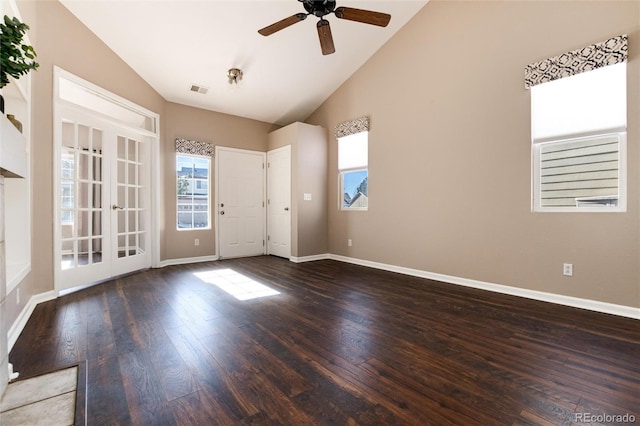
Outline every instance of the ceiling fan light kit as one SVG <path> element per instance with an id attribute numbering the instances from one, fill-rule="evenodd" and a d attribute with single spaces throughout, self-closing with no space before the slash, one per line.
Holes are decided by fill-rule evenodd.
<path id="1" fill-rule="evenodd" d="M 229 84 L 238 84 L 240 80 L 241 81 L 243 77 L 243 73 L 241 69 L 237 68 L 230 68 L 227 73 L 228 81 Z"/>
<path id="2" fill-rule="evenodd" d="M 346 7 L 340 7 L 336 8 L 336 1 L 332 0 L 297 0 L 302 3 L 307 13 L 298 13 L 258 30 L 258 33 L 264 36 L 269 36 L 296 23 L 303 21 L 311 14 L 321 19 L 317 22 L 317 28 L 322 54 L 326 55 L 334 53 L 335 49 L 329 21 L 324 17 L 332 13 L 338 18 L 382 27 L 386 27 L 390 21 L 391 15 L 385 13 Z"/>

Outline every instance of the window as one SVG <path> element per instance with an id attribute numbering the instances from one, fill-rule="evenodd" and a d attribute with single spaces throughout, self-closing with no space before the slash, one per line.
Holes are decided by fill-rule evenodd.
<path id="1" fill-rule="evenodd" d="M 340 205 L 342 210 L 368 210 L 368 131 L 358 133 L 338 138 L 338 163 L 340 187 Z"/>
<path id="2" fill-rule="evenodd" d="M 626 62 L 615 64 L 537 85 L 531 88 L 532 139 L 533 145 L 533 211 L 626 211 Z"/>
<path id="3" fill-rule="evenodd" d="M 619 207 L 620 201 L 621 187 L 620 150 L 624 145 L 624 133 L 607 134 L 538 144 L 535 151 L 535 160 L 538 167 L 537 182 L 540 208 L 548 208 Z"/>
<path id="4" fill-rule="evenodd" d="M 209 191 L 210 159 L 205 157 L 177 154 L 176 159 L 177 197 L 177 229 L 210 228 L 210 196 Z"/>

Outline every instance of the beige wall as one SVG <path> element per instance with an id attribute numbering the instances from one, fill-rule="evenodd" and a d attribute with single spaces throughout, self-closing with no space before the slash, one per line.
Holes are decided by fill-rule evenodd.
<path id="1" fill-rule="evenodd" d="M 640 306 L 639 164 L 640 108 L 640 5 L 636 2 L 442 2 L 432 1 L 307 120 L 330 130 L 339 122 L 365 115 L 371 116 L 370 149 L 370 207 L 368 212 L 338 212 L 336 148 L 333 138 L 329 138 L 328 182 L 318 181 L 327 193 L 325 215 L 306 215 L 297 226 L 312 233 L 296 242 L 299 256 L 328 252 L 450 275 L 632 306 Z M 39 55 L 40 69 L 33 74 L 32 158 L 33 184 L 32 271 L 20 285 L 21 303 L 7 303 L 3 321 L 12 325 L 31 296 L 53 290 L 53 172 L 52 87 L 54 64 L 161 115 L 161 195 L 166 209 L 161 214 L 161 259 L 186 258 L 213 254 L 213 231 L 175 232 L 174 137 L 206 140 L 218 145 L 265 151 L 272 125 L 168 103 L 58 2 L 18 0 L 22 17 L 32 28 L 29 35 Z M 529 93 L 523 89 L 523 68 L 526 64 L 623 33 L 629 33 L 628 116 L 629 212 L 621 214 L 532 214 L 530 208 Z M 564 278 L 561 273 L 562 262 L 574 263 L 574 278 Z M 193 247 L 193 238 L 200 238 L 201 248 Z M 299 188 L 299 193 L 324 190 Z M 8 294 L 7 301 L 16 301 L 15 294 Z M 353 247 L 347 247 L 347 238 L 353 239 Z M 308 160 L 298 156 L 301 166 Z"/>
<path id="2" fill-rule="evenodd" d="M 215 209 L 215 177 L 214 162 L 212 158 L 211 194 L 212 200 L 212 230 L 176 230 L 176 221 L 175 138 L 182 138 L 207 142 L 220 146 L 267 152 L 267 134 L 277 127 L 271 124 L 167 102 L 165 124 L 165 135 L 163 139 L 162 151 L 164 155 L 164 188 L 166 227 L 161 238 L 163 242 L 161 250 L 161 259 L 179 259 L 215 255 L 215 233 L 213 228 Z M 201 244 L 196 248 L 193 242 L 197 238 Z"/>
<path id="3" fill-rule="evenodd" d="M 298 208 L 298 249 L 297 256 L 302 257 L 328 253 L 327 182 L 327 131 L 323 127 L 300 124 L 299 129 L 299 146 L 297 156 L 297 184 L 295 188 L 296 204 Z M 304 193 L 312 194 L 312 201 L 303 201 Z"/>
<path id="4" fill-rule="evenodd" d="M 327 223 L 327 134 L 325 129 L 319 126 L 296 122 L 273 132 L 269 134 L 268 143 L 268 149 L 273 150 L 287 145 L 291 145 L 291 255 L 295 257 L 302 257 L 328 253 L 327 238 L 328 232 Z M 311 194 L 311 200 L 305 201 L 304 196 L 305 192 Z"/>
<path id="5" fill-rule="evenodd" d="M 6 299 L 16 301 L 15 292 L 20 289 L 20 303 L 7 303 L 4 322 L 12 325 L 32 296 L 53 290 L 53 158 L 53 66 L 57 66 L 159 114 L 161 139 L 160 164 L 167 166 L 167 170 L 160 170 L 161 180 L 166 186 L 159 185 L 159 195 L 168 208 L 157 212 L 160 231 L 161 260 L 215 254 L 212 231 L 205 235 L 175 232 L 175 185 L 174 140 L 176 136 L 211 141 L 219 145 L 266 151 L 268 132 L 275 129 L 273 125 L 168 103 L 126 64 L 57 1 L 46 0 L 42 1 L 18 1 L 22 19 L 30 25 L 29 37 L 38 54 L 39 70 L 32 74 L 32 162 L 33 178 L 32 271 Z M 193 247 L 193 238 L 200 238 L 200 248 Z"/>
<path id="6" fill-rule="evenodd" d="M 53 190 L 52 182 L 53 172 L 53 66 L 56 65 L 66 70 L 159 114 L 164 115 L 165 100 L 57 1 L 19 1 L 18 5 L 23 20 L 30 25 L 29 37 L 38 54 L 39 69 L 32 73 L 32 136 L 31 159 L 32 181 L 32 254 L 31 271 L 6 300 L 17 300 L 14 293 L 20 288 L 20 303 L 8 303 L 5 319 L 11 325 L 32 296 L 53 290 Z"/>
<path id="7" fill-rule="evenodd" d="M 336 142 L 329 140 L 329 249 L 331 253 L 454 276 L 636 307 L 640 306 L 639 162 L 640 112 L 640 2 L 547 2 L 431 1 L 393 38 L 306 121 L 331 129 L 339 122 L 366 115 L 372 119 L 369 141 L 369 210 L 365 212 L 338 212 Z M 524 88 L 523 71 L 525 65 L 624 33 L 629 35 L 628 91 L 628 213 L 531 213 L 530 96 Z M 562 276 L 562 263 L 574 263 L 574 277 Z M 347 247 L 347 238 L 353 239 L 353 247 Z"/>

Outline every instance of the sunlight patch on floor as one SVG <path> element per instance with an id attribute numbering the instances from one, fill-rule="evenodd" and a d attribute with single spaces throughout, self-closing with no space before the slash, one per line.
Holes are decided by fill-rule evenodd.
<path id="1" fill-rule="evenodd" d="M 193 274 L 203 281 L 214 285 L 241 301 L 271 296 L 280 294 L 279 292 L 261 283 L 243 275 L 231 269 L 221 269 L 195 273 Z"/>

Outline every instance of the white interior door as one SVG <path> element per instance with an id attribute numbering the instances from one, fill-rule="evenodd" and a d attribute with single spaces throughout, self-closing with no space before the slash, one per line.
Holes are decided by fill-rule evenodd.
<path id="1" fill-rule="evenodd" d="M 252 256 L 265 254 L 265 153 L 227 148 L 216 147 L 217 194 L 216 198 L 217 212 L 218 257 L 222 258 Z"/>
<path id="2" fill-rule="evenodd" d="M 56 289 L 62 290 L 99 281 L 150 266 L 151 258 L 147 249 L 149 217 L 149 168 L 147 164 L 149 156 L 149 143 L 145 143 L 143 138 L 130 131 L 124 131 L 87 113 L 72 109 L 62 109 L 56 120 L 58 147 L 56 182 L 56 247 L 57 269 Z"/>
<path id="3" fill-rule="evenodd" d="M 291 255 L 291 147 L 289 145 L 267 153 L 267 237 L 268 253 L 272 255 L 283 257 L 288 259 Z"/>

